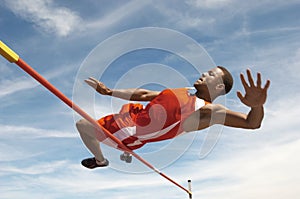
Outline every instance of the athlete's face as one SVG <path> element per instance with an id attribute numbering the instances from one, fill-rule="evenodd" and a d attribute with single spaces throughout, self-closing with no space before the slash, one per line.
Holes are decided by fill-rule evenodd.
<path id="1" fill-rule="evenodd" d="M 194 86 L 197 90 L 202 91 L 209 89 L 211 92 L 211 88 L 212 89 L 218 88 L 218 86 L 223 84 L 222 78 L 223 72 L 220 68 L 217 67 L 212 69 L 207 72 L 203 73 L 199 79 L 194 83 Z"/>

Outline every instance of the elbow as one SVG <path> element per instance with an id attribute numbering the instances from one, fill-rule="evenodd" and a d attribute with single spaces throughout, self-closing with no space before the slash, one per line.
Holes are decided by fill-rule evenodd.
<path id="1" fill-rule="evenodd" d="M 250 129 L 255 130 L 260 128 L 261 126 L 262 120 L 255 120 L 251 119 L 253 120 L 248 119 L 246 120 L 247 128 Z"/>
<path id="2" fill-rule="evenodd" d="M 248 129 L 255 130 L 260 128 L 261 127 L 261 123 L 257 124 L 250 124 L 248 125 Z"/>

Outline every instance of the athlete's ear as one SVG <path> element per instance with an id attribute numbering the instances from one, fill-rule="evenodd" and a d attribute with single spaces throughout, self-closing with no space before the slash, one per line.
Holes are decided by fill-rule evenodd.
<path id="1" fill-rule="evenodd" d="M 216 90 L 220 92 L 226 91 L 225 90 L 225 85 L 222 83 L 218 84 L 217 83 Z"/>

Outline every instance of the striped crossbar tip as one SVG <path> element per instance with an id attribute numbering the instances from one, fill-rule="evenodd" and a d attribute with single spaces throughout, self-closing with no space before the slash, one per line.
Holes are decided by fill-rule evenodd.
<path id="1" fill-rule="evenodd" d="M 6 59 L 10 62 L 13 63 L 17 62 L 19 59 L 19 55 L 17 54 L 12 50 L 5 44 L 0 40 L 0 54 Z"/>

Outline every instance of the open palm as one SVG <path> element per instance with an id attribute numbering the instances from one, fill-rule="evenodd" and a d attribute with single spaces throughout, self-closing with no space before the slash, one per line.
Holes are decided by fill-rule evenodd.
<path id="1" fill-rule="evenodd" d="M 240 91 L 237 92 L 237 95 L 241 101 L 241 102 L 250 107 L 257 107 L 261 106 L 265 103 L 267 96 L 267 91 L 270 85 L 270 80 L 268 80 L 263 88 L 261 86 L 261 74 L 259 73 L 257 73 L 257 81 L 255 86 L 255 84 L 253 78 L 249 69 L 247 69 L 248 83 L 245 79 L 244 75 L 242 73 L 240 77 L 241 79 L 241 81 L 245 90 L 245 94 L 244 97 Z"/>

